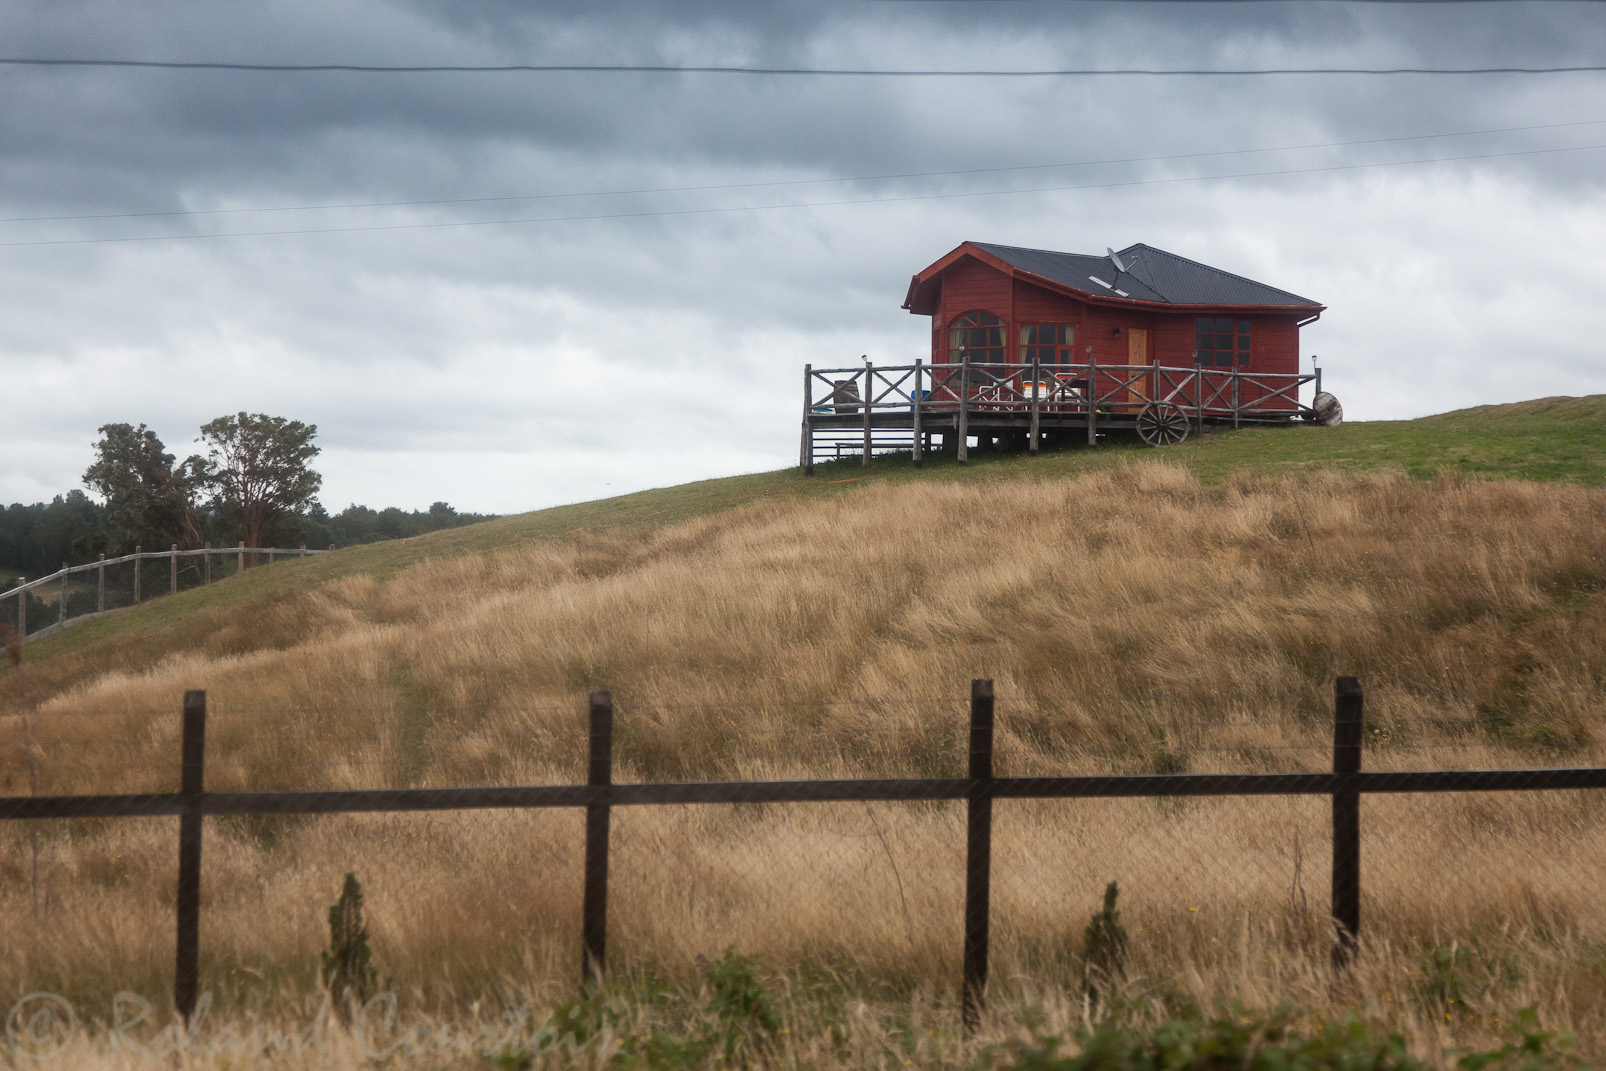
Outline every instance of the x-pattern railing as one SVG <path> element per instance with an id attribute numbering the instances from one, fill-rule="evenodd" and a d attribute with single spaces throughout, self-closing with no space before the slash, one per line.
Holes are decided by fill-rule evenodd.
<path id="1" fill-rule="evenodd" d="M 1042 412 L 1085 412 L 1089 405 L 1103 411 L 1135 409 L 1151 402 L 1169 402 L 1201 416 L 1254 416 L 1267 409 L 1281 416 L 1304 409 L 1298 398 L 1299 389 L 1316 378 L 1309 374 L 1271 373 L 1163 365 L 1077 364 L 967 362 L 881 366 L 868 363 L 858 368 L 807 369 L 807 409 L 814 415 L 861 415 L 877 411 L 905 411 L 916 407 L 935 412 L 965 407 L 974 412 L 1019 412 L 1036 406 Z"/>

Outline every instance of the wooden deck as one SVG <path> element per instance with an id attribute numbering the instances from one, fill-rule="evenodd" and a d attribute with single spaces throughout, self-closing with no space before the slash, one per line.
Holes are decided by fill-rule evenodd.
<path id="1" fill-rule="evenodd" d="M 965 463 L 974 438 L 980 447 L 995 444 L 1036 452 L 1042 442 L 1083 442 L 1092 447 L 1110 432 L 1133 434 L 1154 447 L 1183 442 L 1190 433 L 1249 424 L 1282 424 L 1319 419 L 1310 404 L 1300 401 L 1301 389 L 1310 384 L 1311 403 L 1321 391 L 1321 374 L 1273 374 L 1200 367 L 1185 368 L 1150 365 L 951 364 L 929 365 L 917 360 L 913 365 L 822 369 L 806 365 L 799 465 L 808 474 L 816 461 L 859 455 L 866 465 L 874 452 L 909 451 L 917 468 L 925 455 L 938 448 Z"/>

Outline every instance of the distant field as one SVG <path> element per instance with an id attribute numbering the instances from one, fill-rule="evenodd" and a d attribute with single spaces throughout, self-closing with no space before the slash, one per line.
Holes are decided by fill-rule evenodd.
<path id="1" fill-rule="evenodd" d="M 969 679 L 997 681 L 1000 773 L 1322 769 L 1329 761 L 1332 678 L 1355 673 L 1368 690 L 1368 768 L 1595 765 L 1606 747 L 1606 500 L 1600 464 L 1606 402 L 1548 400 L 1397 423 L 1219 433 L 1165 452 L 1114 446 L 912 469 L 894 459 L 734 478 L 571 506 L 270 567 L 80 627 L 29 648 L 26 685 L 39 706 L 30 753 L 19 714 L 0 711 L 0 795 L 39 792 L 150 791 L 173 787 L 179 695 L 203 687 L 212 699 L 211 788 L 293 788 L 572 782 L 582 778 L 584 691 L 607 686 L 618 700 L 621 780 L 958 774 Z M 1598 860 L 1606 857 L 1606 802 L 1596 793 L 1368 800 L 1363 814 L 1366 957 L 1353 990 L 1332 991 L 1326 971 L 1326 814 L 1322 800 L 999 805 L 995 925 L 996 1040 L 1034 1016 L 1058 1030 L 1077 1021 L 1082 930 L 1106 881 L 1120 880 L 1133 953 L 1127 990 L 1140 1018 L 1233 996 L 1265 1009 L 1291 999 L 1319 1018 L 1351 1009 L 1407 1034 L 1417 1051 L 1492 1038 L 1527 1003 L 1572 1026 L 1588 1054 L 1606 1053 L 1606 912 L 1598 893 Z M 872 1033 L 899 1015 L 951 1032 L 962 811 L 951 806 L 647 809 L 615 817 L 615 963 L 640 986 L 692 984 L 695 960 L 734 944 L 804 996 L 837 985 Z M 378 961 L 418 1004 L 452 1016 L 479 999 L 566 1000 L 578 971 L 578 815 L 481 815 L 214 821 L 207 835 L 206 983 L 240 1008 L 306 1004 L 327 906 L 350 868 L 368 883 Z M 95 1003 L 120 986 L 159 995 L 171 966 L 172 822 L 55 823 L 40 830 L 48 923 L 32 912 L 31 830 L 0 828 L 0 989 L 60 988 Z"/>

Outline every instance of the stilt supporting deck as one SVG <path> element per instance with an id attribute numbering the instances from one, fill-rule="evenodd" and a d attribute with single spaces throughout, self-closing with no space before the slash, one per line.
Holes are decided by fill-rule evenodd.
<path id="1" fill-rule="evenodd" d="M 867 362 L 865 368 L 865 390 L 863 396 L 863 442 L 862 467 L 869 468 L 872 449 L 872 424 L 871 420 L 875 397 L 875 386 L 874 367 L 872 363 Z"/>
<path id="2" fill-rule="evenodd" d="M 961 385 L 958 394 L 959 409 L 957 435 L 957 462 L 961 465 L 968 464 L 968 447 L 969 403 L 971 395 L 970 366 L 967 352 L 961 351 Z"/>
<path id="3" fill-rule="evenodd" d="M 1034 355 L 1031 366 L 1030 379 L 1030 426 L 1028 436 L 1029 454 L 1036 455 L 1039 450 L 1040 428 L 1040 411 L 1042 388 L 1040 363 L 1038 357 Z"/>
<path id="4" fill-rule="evenodd" d="M 914 368 L 914 381 L 911 397 L 912 429 L 912 464 L 917 469 L 922 466 L 923 442 L 923 434 L 921 416 L 922 401 L 924 400 L 923 381 L 923 362 L 917 359 Z"/>
<path id="5" fill-rule="evenodd" d="M 1097 367 L 1096 360 L 1090 359 L 1088 369 L 1088 385 L 1086 397 L 1087 422 L 1086 420 L 1087 446 L 1096 446 L 1096 404 L 1098 396 L 1097 375 Z"/>
<path id="6" fill-rule="evenodd" d="M 800 455 L 800 465 L 805 475 L 813 475 L 813 430 L 811 422 L 812 408 L 811 391 L 812 383 L 812 365 L 804 364 L 804 403 L 803 410 Z"/>

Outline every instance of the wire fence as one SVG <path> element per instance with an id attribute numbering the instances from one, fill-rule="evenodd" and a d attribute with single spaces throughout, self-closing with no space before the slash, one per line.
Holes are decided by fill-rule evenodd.
<path id="1" fill-rule="evenodd" d="M 532 733 L 479 724 L 451 738 L 461 755 L 448 766 L 431 762 L 431 735 L 411 737 L 380 709 L 371 731 L 350 731 L 300 707 L 207 710 L 204 693 L 188 693 L 181 727 L 102 718 L 113 751 L 120 732 L 154 734 L 167 762 L 127 763 L 83 757 L 32 738 L 20 748 L 21 720 L 5 719 L 0 824 L 0 926 L 18 985 L 174 988 L 176 1009 L 188 1015 L 201 988 L 248 1006 L 316 980 L 327 906 L 348 871 L 362 878 L 377 961 L 388 978 L 458 997 L 538 982 L 556 992 L 600 975 L 677 977 L 731 946 L 787 968 L 879 986 L 943 985 L 963 998 L 972 1023 L 989 988 L 1081 984 L 1088 978 L 1087 924 L 1110 882 L 1118 883 L 1131 973 L 1160 978 L 1180 967 L 1246 977 L 1300 962 L 1345 964 L 1369 943 L 1438 947 L 1458 936 L 1497 969 L 1499 935 L 1598 945 L 1606 936 L 1596 877 L 1606 835 L 1606 770 L 1599 765 L 1476 769 L 1478 758 L 1519 754 L 1472 721 L 1466 746 L 1454 742 L 1466 719 L 1397 724 L 1364 707 L 1354 680 L 1341 677 L 1329 717 L 1332 745 L 1266 742 L 1250 719 L 1209 720 L 1213 736 L 1190 749 L 1065 745 L 1032 729 L 1029 696 L 994 701 L 990 682 L 977 682 L 970 700 L 913 699 L 947 724 L 856 729 L 673 729 L 660 725 L 667 708 L 623 707 L 594 692 L 585 731 Z M 1399 769 L 1438 754 L 1455 757 L 1463 768 Z M 1450 737 L 1401 742 L 1430 724 Z"/>
<path id="2" fill-rule="evenodd" d="M 163 551 L 146 551 L 139 547 L 131 554 L 75 566 L 64 563 L 59 571 L 37 579 L 16 578 L 16 586 L 0 592 L 0 622 L 14 625 L 26 642 L 52 635 L 78 620 L 135 606 L 151 598 L 199 587 L 259 564 L 273 564 L 277 559 L 322 554 L 335 549 L 281 548 L 249 548 L 242 543 L 236 547 L 214 548 L 208 543 L 203 548 L 180 550 L 176 544 Z"/>

